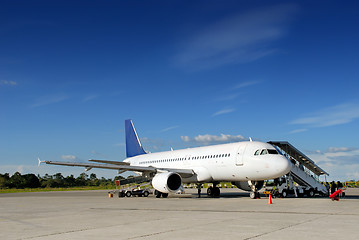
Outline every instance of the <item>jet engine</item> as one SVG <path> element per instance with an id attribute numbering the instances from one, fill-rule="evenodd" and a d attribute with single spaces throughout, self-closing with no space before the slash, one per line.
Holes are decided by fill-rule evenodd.
<path id="1" fill-rule="evenodd" d="M 246 191 L 253 191 L 252 187 L 249 185 L 248 181 L 240 181 L 236 182 L 232 182 L 232 184 L 233 184 L 239 188 Z M 260 190 L 263 186 L 264 185 L 264 181 L 253 181 L 254 185 L 256 190 Z"/>
<path id="2" fill-rule="evenodd" d="M 165 173 L 160 173 L 156 174 L 152 180 L 152 186 L 157 190 L 163 193 L 166 193 L 175 192 L 179 190 L 182 184 L 182 180 L 180 175 L 176 173 L 170 172 L 163 172 Z"/>

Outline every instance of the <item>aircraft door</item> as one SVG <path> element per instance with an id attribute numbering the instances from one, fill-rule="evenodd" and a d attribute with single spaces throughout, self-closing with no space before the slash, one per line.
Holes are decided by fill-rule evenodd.
<path id="1" fill-rule="evenodd" d="M 239 147 L 236 153 L 236 155 L 235 162 L 237 166 L 242 166 L 243 164 L 243 160 L 245 151 L 247 144 L 243 143 L 240 143 Z"/>

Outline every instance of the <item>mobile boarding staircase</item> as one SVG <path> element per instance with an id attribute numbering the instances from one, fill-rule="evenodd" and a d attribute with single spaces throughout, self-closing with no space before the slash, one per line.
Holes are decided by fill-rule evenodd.
<path id="1" fill-rule="evenodd" d="M 311 188 L 321 195 L 327 196 L 329 193 L 327 188 L 320 182 L 319 177 L 322 175 L 330 175 L 322 169 L 313 161 L 308 157 L 297 149 L 287 141 L 271 141 L 267 143 L 269 143 L 276 147 L 278 151 L 289 159 L 290 159 L 293 164 L 293 166 L 289 174 L 291 176 L 292 176 L 294 181 L 301 186 Z"/>

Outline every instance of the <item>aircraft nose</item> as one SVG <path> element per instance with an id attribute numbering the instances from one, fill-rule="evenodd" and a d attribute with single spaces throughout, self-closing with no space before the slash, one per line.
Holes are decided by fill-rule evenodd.
<path id="1" fill-rule="evenodd" d="M 283 156 L 278 156 L 278 158 L 276 160 L 276 169 L 278 172 L 278 176 L 282 176 L 290 172 L 291 168 L 292 168 L 292 164 L 288 159 Z"/>

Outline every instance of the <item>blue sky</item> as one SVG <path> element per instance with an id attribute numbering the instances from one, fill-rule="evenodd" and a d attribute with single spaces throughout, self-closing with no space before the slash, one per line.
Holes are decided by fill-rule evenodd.
<path id="1" fill-rule="evenodd" d="M 47 160 L 85 161 L 91 158 L 121 160 L 125 158 L 124 134 L 124 120 L 131 118 L 146 149 L 152 152 L 240 140 L 251 138 L 262 141 L 279 140 L 288 141 L 305 153 L 331 174 L 327 180 L 359 179 L 359 78 L 359 30 L 358 2 L 352 1 L 220 1 L 2 1 L 0 11 L 0 172 L 47 173 L 80 174 L 84 169 L 46 166 L 37 167 L 37 157 Z M 93 170 L 98 176 L 115 177 L 116 171 Z"/>

